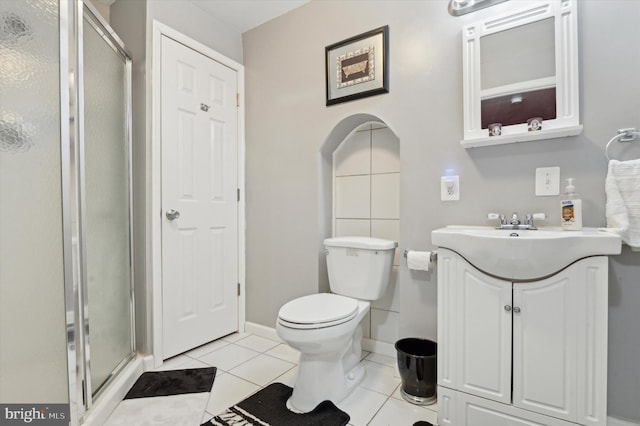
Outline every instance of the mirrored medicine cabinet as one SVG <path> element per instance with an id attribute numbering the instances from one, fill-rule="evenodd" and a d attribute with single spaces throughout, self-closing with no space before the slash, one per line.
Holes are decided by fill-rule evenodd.
<path id="1" fill-rule="evenodd" d="M 582 130 L 579 113 L 577 10 L 577 0 L 536 0 L 532 1 L 516 1 L 504 3 L 500 14 L 463 27 L 462 39 L 463 47 L 464 137 L 460 144 L 467 148 L 563 137 L 579 134 Z"/>

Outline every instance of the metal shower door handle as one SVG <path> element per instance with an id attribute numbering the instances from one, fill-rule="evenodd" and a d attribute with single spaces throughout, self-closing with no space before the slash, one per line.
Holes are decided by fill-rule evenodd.
<path id="1" fill-rule="evenodd" d="M 171 209 L 166 212 L 166 218 L 171 221 L 172 221 L 179 218 L 180 216 L 180 212 L 172 209 Z"/>

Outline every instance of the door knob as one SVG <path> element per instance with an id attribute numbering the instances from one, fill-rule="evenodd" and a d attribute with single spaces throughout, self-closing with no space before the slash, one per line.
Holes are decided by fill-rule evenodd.
<path id="1" fill-rule="evenodd" d="M 511 312 L 512 307 L 509 305 L 505 305 L 504 307 L 505 311 L 509 312 L 510 310 Z"/>
<path id="2" fill-rule="evenodd" d="M 522 310 L 518 307 L 514 307 L 513 310 L 514 313 L 520 313 L 521 311 Z"/>
<path id="3" fill-rule="evenodd" d="M 172 209 L 171 209 L 166 212 L 166 218 L 171 221 L 172 221 L 179 218 L 180 216 L 180 212 Z"/>

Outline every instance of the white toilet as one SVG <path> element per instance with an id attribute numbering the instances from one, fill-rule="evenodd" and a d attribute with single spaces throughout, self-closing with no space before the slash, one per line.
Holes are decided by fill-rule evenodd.
<path id="1" fill-rule="evenodd" d="M 362 332 L 361 321 L 368 311 L 371 300 L 379 299 L 385 292 L 391 278 L 396 242 L 377 238 L 361 237 L 336 237 L 324 241 L 330 287 L 333 293 L 321 293 L 297 298 L 285 304 L 279 311 L 276 328 L 281 339 L 300 352 L 298 374 L 292 395 L 286 404 L 290 410 L 301 412 L 309 412 L 325 399 L 337 403 L 346 397 L 364 378 L 364 368 L 360 365 Z"/>

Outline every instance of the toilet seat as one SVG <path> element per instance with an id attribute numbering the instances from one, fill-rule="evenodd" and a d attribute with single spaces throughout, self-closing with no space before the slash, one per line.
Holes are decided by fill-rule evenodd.
<path id="1" fill-rule="evenodd" d="M 328 293 L 319 293 L 298 298 L 286 303 L 280 310 L 278 316 L 278 322 L 283 326 L 296 329 L 311 329 L 324 328 L 338 325 L 349 321 L 357 315 L 358 311 L 358 301 L 349 297 Z"/>

